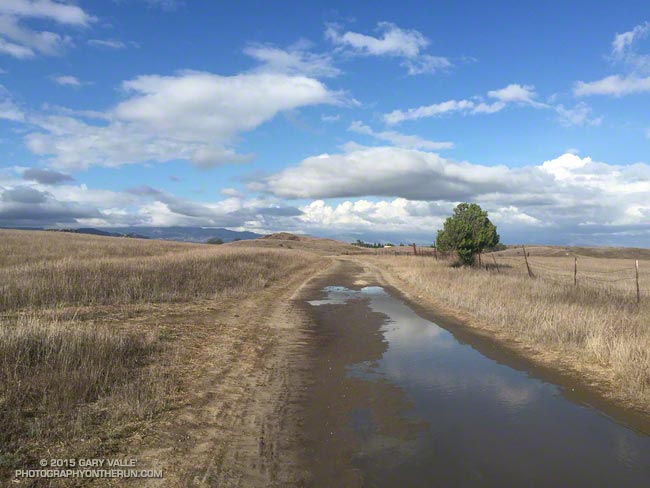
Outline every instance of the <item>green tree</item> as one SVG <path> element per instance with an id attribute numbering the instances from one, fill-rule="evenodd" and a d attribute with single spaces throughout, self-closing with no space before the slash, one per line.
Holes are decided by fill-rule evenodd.
<path id="1" fill-rule="evenodd" d="M 224 243 L 224 242 L 221 238 L 215 237 L 208 239 L 207 242 L 209 244 L 220 245 Z"/>
<path id="2" fill-rule="evenodd" d="M 437 248 L 443 251 L 456 251 L 463 263 L 469 265 L 473 264 L 475 255 L 487 248 L 491 248 L 499 244 L 499 236 L 495 227 L 488 218 L 487 211 L 483 211 L 478 204 L 461 203 L 455 208 L 451 217 L 447 218 L 442 229 L 438 231 L 436 241 Z"/>

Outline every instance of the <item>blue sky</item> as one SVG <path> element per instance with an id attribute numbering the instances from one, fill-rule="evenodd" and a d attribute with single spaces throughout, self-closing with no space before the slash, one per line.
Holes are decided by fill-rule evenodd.
<path id="1" fill-rule="evenodd" d="M 284 230 L 337 237 L 430 242 L 455 203 L 474 200 L 487 209 L 506 242 L 650 246 L 650 8 L 643 2 L 457 2 L 426 7 L 420 2 L 231 2 L 129 0 L 109 1 L 1 0 L 0 5 L 0 226 L 51 227 L 158 225 L 214 226 L 265 232 Z"/>

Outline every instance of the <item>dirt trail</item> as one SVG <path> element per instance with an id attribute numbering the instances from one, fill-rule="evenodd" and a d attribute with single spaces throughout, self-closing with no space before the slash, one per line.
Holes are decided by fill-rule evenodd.
<path id="1" fill-rule="evenodd" d="M 374 400 L 381 428 L 395 437 L 409 439 L 417 426 L 399 421 L 399 413 L 408 401 L 400 390 L 383 383 L 369 385 L 346 376 L 345 368 L 360 361 L 381 357 L 386 346 L 379 332 L 382 318 L 359 307 L 353 316 L 326 306 L 313 309 L 305 301 L 322 298 L 322 286 L 341 285 L 353 290 L 378 284 L 404 300 L 415 310 L 446 328 L 486 356 L 550 382 L 563 385 L 564 395 L 601 407 L 612 414 L 622 413 L 598 400 L 599 396 L 580 387 L 572 376 L 558 375 L 554 370 L 539 366 L 499 337 L 495 338 L 467 326 L 450 311 L 434 307 L 400 280 L 369 262 L 353 257 L 330 257 L 249 299 L 220 304 L 220 311 L 196 317 L 192 330 L 200 329 L 190 369 L 193 375 L 186 400 L 180 407 L 164 415 L 136 450 L 128 453 L 142 461 L 139 465 L 164 469 L 164 479 L 145 482 L 145 486 L 208 486 L 231 487 L 306 486 L 363 486 L 361 476 L 349 463 L 354 443 L 346 430 L 333 428 L 348 421 L 348 413 L 370 398 Z M 347 327 L 352 320 L 356 328 Z"/>
<path id="2" fill-rule="evenodd" d="M 331 260 L 324 259 L 314 266 L 249 298 L 225 304 L 218 313 L 196 318 L 197 323 L 208 321 L 207 331 L 195 346 L 193 361 L 197 364 L 183 405 L 165 415 L 142 441 L 138 452 L 129 451 L 129 455 L 136 457 L 142 467 L 154 467 L 164 470 L 164 479 L 143 481 L 144 486 L 216 486 L 222 487 L 279 486 L 300 486 L 305 475 L 298 457 L 296 411 L 306 366 L 304 314 L 295 306 L 297 293 L 309 280 L 331 264 Z"/>
<path id="3" fill-rule="evenodd" d="M 324 299 L 323 286 L 342 286 L 349 289 L 359 290 L 364 287 L 382 284 L 377 273 L 354 259 L 339 258 L 336 263 L 301 290 L 301 306 L 311 322 L 310 348 L 312 352 L 305 393 L 303 397 L 304 406 L 302 435 L 305 461 L 309 469 L 308 486 L 316 488 L 335 487 L 355 488 L 365 486 L 363 476 L 351 462 L 358 449 L 358 439 L 349 426 L 351 415 L 362 411 L 371 403 L 374 407 L 374 420 L 382 432 L 394 439 L 409 440 L 417 430 L 418 424 L 404 420 L 401 413 L 408 409 L 409 402 L 402 390 L 385 382 L 364 381 L 348 375 L 348 368 L 363 361 L 372 362 L 380 359 L 388 347 L 380 330 L 385 317 L 370 310 L 366 301 L 360 300 L 343 307 L 329 305 L 309 306 L 306 301 Z"/>

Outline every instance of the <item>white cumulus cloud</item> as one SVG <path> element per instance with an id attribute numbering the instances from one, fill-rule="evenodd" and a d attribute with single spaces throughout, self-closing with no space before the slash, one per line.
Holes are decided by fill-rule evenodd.
<path id="1" fill-rule="evenodd" d="M 503 166 L 481 166 L 449 161 L 434 153 L 393 147 L 373 147 L 358 149 L 338 154 L 324 154 L 307 158 L 298 165 L 284 170 L 263 180 L 259 189 L 264 189 L 279 197 L 290 198 L 327 198 L 373 196 L 397 196 L 409 199 L 424 199 L 431 200 L 468 198 L 479 193 L 505 191 L 524 182 L 516 172 Z"/>
<path id="2" fill-rule="evenodd" d="M 72 41 L 69 36 L 49 31 L 37 31 L 25 26 L 24 21 L 31 19 L 45 19 L 64 26 L 81 27 L 87 26 L 96 19 L 76 5 L 52 0 L 1 0 L 0 5 L 0 52 L 18 58 L 31 58 L 38 54 L 47 55 L 56 55 Z"/>
<path id="3" fill-rule="evenodd" d="M 348 222 L 348 229 L 352 229 L 360 217 L 362 206 L 354 206 L 354 198 L 372 202 L 371 209 L 379 203 L 368 198 L 386 198 L 423 203 L 412 206 L 404 228 L 413 227 L 417 216 L 439 217 L 447 214 L 458 201 L 476 201 L 489 210 L 495 221 L 509 232 L 523 232 L 528 228 L 541 229 L 537 235 L 541 239 L 587 241 L 597 235 L 608 236 L 613 243 L 621 232 L 634 236 L 637 246 L 641 235 L 650 235 L 650 214 L 647 210 L 647 198 L 650 193 L 650 164 L 639 163 L 625 166 L 596 162 L 590 158 L 567 153 L 537 165 L 511 168 L 504 166 L 489 166 L 448 160 L 427 152 L 390 147 L 359 148 L 340 154 L 325 154 L 308 158 L 297 165 L 258 180 L 250 189 L 268 192 L 281 198 L 312 199 L 322 202 L 301 210 L 315 222 L 318 215 L 322 216 L 322 229 L 335 222 Z M 347 198 L 351 204 L 338 203 L 333 208 L 324 201 L 331 198 Z M 362 220 L 382 228 L 382 219 L 372 219 L 366 214 Z"/>
<path id="4" fill-rule="evenodd" d="M 561 124 L 568 127 L 572 126 L 593 125 L 599 125 L 602 121 L 602 117 L 591 118 L 592 109 L 582 101 L 571 108 L 565 107 L 561 104 L 556 105 L 555 109 L 559 117 L 559 120 Z"/>
<path id="5" fill-rule="evenodd" d="M 340 70 L 333 65 L 333 60 L 329 54 L 318 54 L 310 51 L 311 45 L 308 41 L 300 41 L 285 49 L 269 44 L 251 44 L 244 49 L 244 53 L 262 63 L 257 69 L 259 71 L 265 71 L 292 74 L 297 74 L 318 77 L 331 77 L 340 74 Z"/>
<path id="6" fill-rule="evenodd" d="M 650 37 L 650 22 L 646 22 L 636 26 L 631 30 L 621 34 L 616 35 L 612 44 L 612 51 L 611 55 L 613 60 L 625 63 L 631 69 L 637 71 L 646 71 L 650 69 L 650 55 L 640 53 L 637 48 L 640 40 Z"/>
<path id="7" fill-rule="evenodd" d="M 574 86 L 574 94 L 578 96 L 603 95 L 620 96 L 650 92 L 650 77 L 638 77 L 634 75 L 626 76 L 612 75 L 599 80 L 588 82 L 578 81 Z"/>
<path id="8" fill-rule="evenodd" d="M 439 206 L 425 201 L 412 201 L 402 198 L 397 198 L 392 200 L 371 201 L 367 200 L 345 201 L 334 205 L 328 204 L 322 200 L 316 200 L 300 207 L 302 214 L 296 218 L 300 225 L 307 230 L 336 229 L 340 232 L 345 231 L 361 232 L 380 229 L 386 233 L 404 232 L 409 233 L 430 231 L 441 226 L 447 213 L 451 211 L 451 206 Z"/>
<path id="9" fill-rule="evenodd" d="M 432 73 L 450 68 L 453 64 L 445 57 L 431 55 L 423 52 L 430 44 L 430 40 L 417 30 L 409 29 L 403 29 L 390 22 L 379 22 L 376 29 L 380 32 L 380 38 L 352 31 L 342 32 L 340 27 L 336 25 L 329 25 L 325 32 L 326 38 L 343 51 L 351 54 L 365 56 L 384 56 L 400 58 L 410 75 L 426 73 Z"/>
<path id="10" fill-rule="evenodd" d="M 82 85 L 82 82 L 77 78 L 73 76 L 69 75 L 57 75 L 49 77 L 53 82 L 62 86 L 67 86 L 78 87 Z"/>
<path id="11" fill-rule="evenodd" d="M 251 130 L 271 119 L 280 112 L 310 105 L 339 102 L 338 95 L 313 78 L 275 73 L 254 73 L 226 76 L 203 72 L 182 72 L 172 76 L 149 75 L 137 77 L 122 84 L 126 99 L 106 112 L 99 114 L 104 122 L 98 125 L 88 122 L 86 118 L 55 114 L 30 116 L 30 123 L 39 128 L 25 137 L 28 148 L 36 154 L 49 157 L 54 166 L 67 169 L 82 168 L 95 165 L 112 166 L 149 161 L 163 162 L 178 159 L 186 159 L 199 166 L 208 167 L 227 162 L 247 161 L 251 156 L 238 154 L 230 147 L 238 134 Z"/>
<path id="12" fill-rule="evenodd" d="M 523 103 L 531 104 L 535 103 L 534 99 L 536 96 L 533 86 L 527 85 L 522 85 L 513 83 L 501 89 L 488 91 L 488 96 L 499 100 L 505 103 Z"/>
<path id="13" fill-rule="evenodd" d="M 612 44 L 610 58 L 614 64 L 621 65 L 623 69 L 621 74 L 610 75 L 598 80 L 586 82 L 578 80 L 574 85 L 574 95 L 579 96 L 606 95 L 618 97 L 628 95 L 650 92 L 650 79 L 647 75 L 650 71 L 650 54 L 639 50 L 639 42 L 650 37 L 650 22 L 645 22 L 636 26 L 631 30 L 615 36 Z"/>
<path id="14" fill-rule="evenodd" d="M 0 14 L 28 18 L 40 18 L 54 21 L 64 24 L 86 26 L 95 19 L 76 5 L 55 0 L 3 0 L 0 4 Z"/>
<path id="15" fill-rule="evenodd" d="M 15 122 L 23 122 L 25 119 L 25 115 L 23 111 L 9 98 L 3 95 L 3 88 L 0 84 L 0 119 L 9 120 Z"/>
<path id="16" fill-rule="evenodd" d="M 111 39 L 91 39 L 87 41 L 88 45 L 96 47 L 112 49 L 116 50 L 123 49 L 127 47 L 125 43 L 119 40 Z"/>
<path id="17" fill-rule="evenodd" d="M 400 123 L 404 121 L 433 117 L 455 112 L 463 114 L 488 114 L 501 111 L 510 104 L 517 104 L 532 105 L 536 107 L 545 107 L 545 105 L 535 101 L 534 87 L 525 85 L 511 84 L 506 87 L 488 92 L 488 97 L 495 99 L 495 102 L 485 103 L 479 96 L 472 99 L 450 100 L 429 105 L 402 110 L 398 109 L 384 115 L 384 121 L 391 125 Z"/>
<path id="18" fill-rule="evenodd" d="M 449 149 L 454 147 L 453 142 L 442 142 L 426 140 L 418 136 L 402 134 L 395 131 L 383 131 L 377 132 L 367 125 L 359 121 L 355 121 L 349 126 L 348 130 L 356 133 L 368 135 L 376 139 L 388 142 L 395 146 L 413 149 L 419 149 L 436 150 Z"/>

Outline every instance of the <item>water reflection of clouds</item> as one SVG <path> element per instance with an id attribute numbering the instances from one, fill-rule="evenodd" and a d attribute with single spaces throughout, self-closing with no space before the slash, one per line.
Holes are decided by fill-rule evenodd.
<path id="1" fill-rule="evenodd" d="M 436 391 L 439 397 L 457 395 L 480 396 L 482 401 L 489 401 L 491 397 L 495 403 L 511 410 L 520 409 L 536 399 L 543 384 L 519 377 L 517 374 L 505 376 L 496 371 L 497 366 L 474 350 L 458 343 L 450 333 L 431 322 L 418 316 L 405 304 L 382 291 L 384 293 L 375 293 L 371 300 L 371 309 L 389 316 L 390 321 L 385 330 L 385 337 L 389 344 L 389 348 L 382 358 L 380 369 L 388 379 L 426 391 Z M 459 356 L 464 357 L 460 365 Z"/>
<path id="2" fill-rule="evenodd" d="M 486 357 L 472 347 L 459 343 L 451 333 L 420 317 L 404 303 L 377 287 L 357 291 L 341 288 L 328 290 L 328 303 L 346 304 L 350 299 L 366 299 L 372 311 L 387 316 L 382 331 L 388 346 L 381 359 L 356 364 L 348 369 L 350 375 L 369 381 L 386 381 L 402 389 L 413 401 L 413 415 L 430 426 L 413 442 L 387 437 L 370 426 L 362 432 L 362 447 L 357 456 L 358 465 L 371 471 L 376 468 L 398 470 L 411 458 L 419 467 L 434 464 L 439 444 L 444 442 L 443 454 L 454 449 L 458 452 L 449 458 L 461 459 L 480 467 L 484 461 L 491 466 L 507 458 L 530 475 L 547 480 L 564 478 L 581 481 L 614 480 L 623 482 L 607 486 L 650 486 L 637 481 L 650 478 L 650 467 L 647 463 L 650 439 L 611 421 L 594 410 L 572 403 L 560 395 L 556 386 L 538 380 Z"/>
<path id="3" fill-rule="evenodd" d="M 435 392 L 437 398 L 451 397 L 463 395 L 484 402 L 492 400 L 496 403 L 510 409 L 520 409 L 535 400 L 545 386 L 542 382 L 520 380 L 516 375 L 508 376 L 500 375 L 488 366 L 483 368 L 461 368 L 455 369 L 453 363 L 442 365 L 445 361 L 436 361 L 428 355 L 422 358 L 413 357 L 403 350 L 396 354 L 391 351 L 389 345 L 389 349 L 382 359 L 380 365 L 380 371 L 391 381 L 397 382 L 408 389 L 415 388 L 422 391 Z"/>
<path id="4" fill-rule="evenodd" d="M 311 306 L 332 305 L 343 305 L 352 299 L 361 297 L 361 291 L 352 290 L 339 286 L 329 286 L 324 289 L 326 296 L 324 299 L 307 301 Z"/>
<path id="5" fill-rule="evenodd" d="M 427 389 L 437 391 L 443 395 L 456 397 L 463 395 L 473 399 L 484 406 L 487 401 L 491 401 L 498 406 L 513 411 L 522 409 L 537 399 L 543 387 L 541 383 L 532 382 L 520 383 L 489 372 L 475 371 L 468 375 L 464 372 L 458 373 L 451 371 L 438 370 L 430 371 L 423 374 Z"/>
<path id="6" fill-rule="evenodd" d="M 404 347 L 414 346 L 435 347 L 453 347 L 455 341 L 449 333 L 435 324 L 418 316 L 405 304 L 388 295 L 382 288 L 377 287 L 381 292 L 374 291 L 370 305 L 373 311 L 381 313 L 388 317 L 388 324 L 384 328 L 386 340 L 397 342 Z M 366 288 L 362 292 L 366 292 Z"/>

